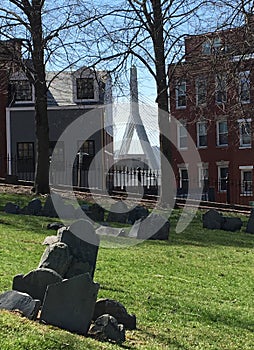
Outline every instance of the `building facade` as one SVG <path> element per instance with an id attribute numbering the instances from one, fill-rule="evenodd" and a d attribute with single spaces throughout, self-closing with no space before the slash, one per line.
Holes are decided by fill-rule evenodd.
<path id="1" fill-rule="evenodd" d="M 98 188 L 104 189 L 106 185 L 106 174 L 113 161 L 113 137 L 111 107 L 111 85 L 110 76 L 104 71 L 95 71 L 88 68 L 82 68 L 74 72 L 47 72 L 48 94 L 48 113 L 50 146 L 49 155 L 50 159 L 54 149 L 54 159 L 57 159 L 57 167 L 54 166 L 54 173 L 50 179 L 56 184 L 70 184 L 66 176 L 70 167 L 72 171 L 73 186 Z M 9 78 L 9 97 L 5 115 L 6 123 L 6 145 L 7 175 L 16 175 L 20 180 L 34 180 L 36 157 L 35 115 L 34 100 L 34 89 L 23 72 L 17 71 L 11 74 Z M 72 134 L 68 135 L 68 140 L 58 142 L 62 135 L 75 121 L 80 130 L 91 129 L 95 131 L 86 138 L 81 132 L 79 138 Z M 76 156 L 71 163 L 67 155 L 72 146 L 76 151 Z M 90 184 L 88 180 L 88 172 L 93 162 L 92 176 L 90 173 Z"/>
<path id="2" fill-rule="evenodd" d="M 253 130 L 254 120 L 253 114 L 254 108 L 254 16 L 249 15 L 246 19 L 246 23 L 240 27 L 198 35 L 189 36 L 185 37 L 185 55 L 183 60 L 169 66 L 170 96 L 170 107 L 172 116 L 177 122 L 172 124 L 173 132 L 175 136 L 172 163 L 177 181 L 178 195 L 185 196 L 188 191 L 193 193 L 203 190 L 203 198 L 211 201 L 248 204 L 253 200 L 253 177 L 254 155 Z M 190 147 L 191 139 L 194 143 L 201 160 L 193 165 Z"/>

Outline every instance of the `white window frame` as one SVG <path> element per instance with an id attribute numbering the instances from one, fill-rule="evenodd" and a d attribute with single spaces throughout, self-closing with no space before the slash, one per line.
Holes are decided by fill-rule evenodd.
<path id="1" fill-rule="evenodd" d="M 185 109 L 187 106 L 187 85 L 186 80 L 181 80 L 177 82 L 175 91 L 176 97 L 176 108 L 179 109 Z M 186 98 L 185 99 L 185 104 L 183 105 L 181 104 L 180 106 L 179 102 L 179 98 L 182 97 Z M 181 87 L 184 86 L 184 88 Z"/>
<path id="2" fill-rule="evenodd" d="M 227 102 L 227 84 L 226 73 L 219 73 L 221 74 L 216 74 L 215 79 L 215 100 L 216 104 L 223 104 Z M 220 94 L 224 97 L 223 98 L 222 100 L 218 98 L 218 94 Z"/>
<path id="3" fill-rule="evenodd" d="M 239 128 L 239 147 L 240 149 L 251 148 L 252 141 L 252 137 L 251 122 L 252 121 L 251 118 L 247 118 L 249 119 L 240 119 L 238 120 Z M 244 139 L 242 131 L 242 126 L 247 123 L 250 127 L 250 133 L 249 138 L 250 136 L 250 142 L 248 143 L 244 143 Z"/>
<path id="4" fill-rule="evenodd" d="M 226 147 L 228 146 L 228 142 L 226 143 L 220 143 L 220 135 L 224 135 L 226 134 L 228 139 L 228 129 L 227 120 L 225 119 L 221 119 L 216 122 L 216 130 L 217 146 L 220 147 Z M 226 123 L 227 128 L 227 132 L 221 133 L 220 132 L 220 123 Z"/>
<path id="5" fill-rule="evenodd" d="M 252 196 L 253 194 L 253 165 L 248 165 L 250 166 L 239 166 L 239 170 L 241 171 L 241 196 Z M 250 185 L 251 190 L 245 190 L 246 186 L 246 184 L 243 182 L 247 181 L 244 179 L 244 174 L 248 172 L 249 173 L 250 171 L 251 175 L 251 180 L 248 180 L 249 184 L 247 182 L 247 188 Z"/>
<path id="6" fill-rule="evenodd" d="M 207 148 L 207 122 L 205 121 L 199 121 L 199 123 L 198 121 L 196 125 L 197 131 L 197 147 L 200 148 Z M 206 145 L 201 145 L 200 142 L 200 137 L 201 137 L 204 136 L 206 137 Z M 205 133 L 201 134 L 200 133 L 200 125 L 201 125 L 204 124 L 205 126 Z"/>
<path id="7" fill-rule="evenodd" d="M 178 165 L 179 177 L 179 182 L 180 188 L 184 188 L 184 183 L 182 175 L 182 171 L 187 171 L 188 176 L 187 181 L 187 185 L 189 189 L 189 179 L 188 164 L 183 164 L 185 165 Z"/>
<path id="8" fill-rule="evenodd" d="M 202 163 L 198 164 L 198 187 L 203 189 L 205 180 L 208 180 L 209 176 L 208 167 L 209 169 L 208 163 Z"/>
<path id="9" fill-rule="evenodd" d="M 186 126 L 186 122 L 182 121 L 183 122 L 178 121 L 177 126 L 177 141 L 178 149 L 180 150 L 184 150 L 188 149 L 188 132 Z M 182 139 L 186 139 L 186 143 L 185 141 L 183 146 L 182 144 Z"/>
<path id="10" fill-rule="evenodd" d="M 218 191 L 222 193 L 226 192 L 227 191 L 227 187 L 226 189 L 222 189 L 221 183 L 222 185 L 222 180 L 225 181 L 228 177 L 229 169 L 228 164 L 222 164 L 224 165 L 219 165 L 218 168 Z M 221 174 L 221 169 L 227 169 L 227 177 L 223 177 L 222 179 Z"/>
<path id="11" fill-rule="evenodd" d="M 246 104 L 250 103 L 250 71 L 242 71 L 240 72 L 239 73 L 239 100 L 242 104 Z M 242 98 L 242 93 L 245 92 L 246 92 L 247 96 L 247 100 L 246 98 Z M 245 88 L 242 87 L 246 86 L 245 87 Z"/>

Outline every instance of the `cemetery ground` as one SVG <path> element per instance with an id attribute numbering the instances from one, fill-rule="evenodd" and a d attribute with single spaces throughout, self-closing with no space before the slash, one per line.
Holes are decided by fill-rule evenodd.
<path id="1" fill-rule="evenodd" d="M 102 342 L 86 337 L 75 335 L 52 326 L 47 326 L 24 318 L 17 312 L 0 311 L 0 350 L 46 350 L 125 349 L 171 349 L 230 350 L 253 349 L 254 339 L 253 301 L 254 283 L 254 259 L 253 254 L 254 236 L 245 232 L 247 217 L 241 216 L 244 226 L 240 232 L 228 232 L 220 230 L 210 230 L 202 228 L 201 211 L 197 213 L 191 224 L 181 233 L 176 233 L 174 229 L 181 211 L 175 209 L 170 219 L 171 225 L 169 241 L 147 241 L 129 248 L 99 248 L 94 281 L 100 284 L 98 298 L 110 298 L 121 302 L 130 313 L 137 314 L 137 330 L 126 331 L 126 341 L 121 346 L 117 344 Z M 2 210 L 6 202 L 10 201 L 24 205 L 32 198 L 22 194 L 1 193 L 0 201 L 0 293 L 11 289 L 13 277 L 19 273 L 26 273 L 35 268 L 45 247 L 41 244 L 49 232 L 46 228 L 48 223 L 56 220 L 44 217 L 6 214 Z"/>

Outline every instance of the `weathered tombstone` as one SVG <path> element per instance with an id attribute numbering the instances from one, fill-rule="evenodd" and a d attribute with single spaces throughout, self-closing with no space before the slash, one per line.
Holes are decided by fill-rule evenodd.
<path id="1" fill-rule="evenodd" d="M 43 303 L 40 319 L 44 323 L 53 325 L 77 334 L 86 335 L 90 326 L 92 318 L 97 295 L 99 288 L 99 284 L 93 282 L 89 274 L 87 272 L 86 274 L 80 275 L 53 285 L 48 286 Z"/>
<path id="2" fill-rule="evenodd" d="M 139 219 L 147 217 L 149 214 L 149 213 L 148 209 L 143 206 L 139 205 L 138 205 L 129 212 L 128 217 L 128 223 L 133 224 L 135 223 L 135 221 L 139 220 Z"/>
<path id="3" fill-rule="evenodd" d="M 54 206 L 52 199 L 52 195 L 48 195 L 45 202 L 44 206 L 42 210 L 42 214 L 45 216 L 50 217 L 58 217 L 57 213 Z M 55 195 L 55 199 L 56 197 L 58 195 Z M 59 200 L 60 202 L 60 199 Z"/>
<path id="4" fill-rule="evenodd" d="M 129 233 L 129 237 L 140 239 L 161 240 L 168 240 L 169 236 L 170 225 L 169 221 L 165 219 L 165 218 L 158 214 L 150 214 L 147 218 L 138 220 L 135 222 Z"/>
<path id="5" fill-rule="evenodd" d="M 126 329 L 132 330 L 136 329 L 136 316 L 134 315 L 129 314 L 126 309 L 120 302 L 110 299 L 100 299 L 96 302 L 94 310 L 93 319 L 94 320 L 95 320 L 99 317 L 104 314 L 108 314 L 112 316 L 116 319 L 118 323 L 123 324 Z"/>
<path id="6" fill-rule="evenodd" d="M 127 222 L 129 209 L 128 208 L 125 202 L 121 201 L 117 201 L 117 202 L 112 204 L 108 215 L 108 221 L 111 222 L 116 222 L 125 224 Z"/>
<path id="7" fill-rule="evenodd" d="M 249 233 L 254 234 L 254 209 L 252 209 L 247 223 L 246 229 L 246 233 Z"/>
<path id="8" fill-rule="evenodd" d="M 31 270 L 28 274 L 24 275 L 16 275 L 13 280 L 13 284 L 12 289 L 29 294 L 32 298 L 41 300 L 42 302 L 46 290 L 48 285 L 50 285 L 62 281 L 62 277 L 56 272 L 50 269 L 42 268 L 41 269 Z"/>
<path id="9" fill-rule="evenodd" d="M 102 226 L 102 225 L 96 229 L 96 233 L 99 235 L 105 236 L 121 237 L 125 237 L 126 235 L 126 233 L 124 229 L 122 228 L 115 228 L 108 226 Z"/>
<path id="10" fill-rule="evenodd" d="M 64 227 L 65 225 L 61 222 L 52 222 L 54 223 L 50 223 L 47 225 L 47 229 L 50 230 L 56 230 L 56 231 L 60 228 Z"/>
<path id="11" fill-rule="evenodd" d="M 232 217 L 224 217 L 224 220 L 222 224 L 221 228 L 226 231 L 233 231 L 231 232 L 239 231 L 241 228 L 243 224 L 242 220 L 240 218 Z"/>
<path id="12" fill-rule="evenodd" d="M 221 229 L 223 224 L 224 220 L 223 216 L 213 209 L 211 209 L 205 213 L 202 218 L 203 223 L 203 227 L 209 229 Z"/>
<path id="13" fill-rule="evenodd" d="M 71 254 L 74 258 L 69 270 L 68 270 L 66 275 L 69 278 L 74 276 L 78 273 L 82 272 L 80 269 L 83 263 L 84 270 L 83 273 L 87 271 L 87 262 L 90 266 L 89 271 L 92 277 L 93 277 L 95 269 L 98 250 L 100 240 L 98 235 L 96 235 L 95 231 L 92 224 L 88 220 L 80 219 L 72 224 L 68 229 L 59 229 L 58 234 L 61 242 L 67 244 L 70 250 Z M 75 264 L 78 264 L 78 269 L 75 268 Z M 75 272 L 76 269 L 79 272 Z"/>
<path id="14" fill-rule="evenodd" d="M 97 318 L 94 324 L 91 328 L 89 332 L 89 335 L 100 341 L 113 341 L 119 344 L 123 343 L 125 340 L 125 330 L 123 325 L 122 324 L 118 324 L 118 321 L 112 316 L 108 314 L 104 314 Z"/>
<path id="15" fill-rule="evenodd" d="M 0 309 L 3 309 L 11 311 L 15 310 L 19 310 L 22 314 L 23 315 L 28 318 L 34 320 L 36 319 L 40 308 L 41 303 L 40 300 L 33 299 L 31 296 L 26 293 L 23 293 L 18 291 L 12 290 L 13 291 L 8 291 L 0 295 Z"/>
<path id="16" fill-rule="evenodd" d="M 28 215 L 37 215 L 41 214 L 42 208 L 42 204 L 40 199 L 39 198 L 35 198 L 29 202 L 27 206 L 27 208 L 26 210 Z"/>
<path id="17" fill-rule="evenodd" d="M 44 240 L 42 244 L 45 245 L 49 245 L 54 244 L 58 242 L 59 242 L 59 237 L 57 235 L 53 235 L 51 236 L 47 236 Z"/>
<path id="18" fill-rule="evenodd" d="M 86 212 L 87 216 L 92 220 L 96 222 L 103 222 L 104 220 L 105 211 L 99 204 L 95 203 L 90 206 L 89 211 Z"/>
<path id="19" fill-rule="evenodd" d="M 20 207 L 17 205 L 11 202 L 10 202 L 6 203 L 6 204 L 4 208 L 4 211 L 9 214 L 19 214 L 20 212 Z"/>
<path id="20" fill-rule="evenodd" d="M 66 244 L 61 242 L 58 242 L 47 246 L 41 258 L 38 268 L 47 268 L 56 271 L 59 275 L 63 277 L 65 275 L 69 268 L 72 260 L 72 257 L 69 248 Z"/>

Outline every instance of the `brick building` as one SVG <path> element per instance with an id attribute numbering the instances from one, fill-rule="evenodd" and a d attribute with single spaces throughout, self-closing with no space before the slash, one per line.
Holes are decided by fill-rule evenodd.
<path id="1" fill-rule="evenodd" d="M 212 201 L 248 204 L 253 200 L 253 176 L 254 154 L 253 132 L 254 92 L 254 15 L 248 15 L 244 26 L 198 35 L 193 35 L 185 37 L 185 55 L 183 60 L 169 66 L 170 96 L 170 106 L 172 115 L 178 123 L 172 124 L 175 147 L 173 151 L 173 166 L 177 181 L 178 194 L 184 196 L 188 191 L 195 193 L 195 189 L 203 187 L 204 197 Z M 198 163 L 193 164 L 190 146 L 190 138 L 194 142 L 201 158 Z"/>

